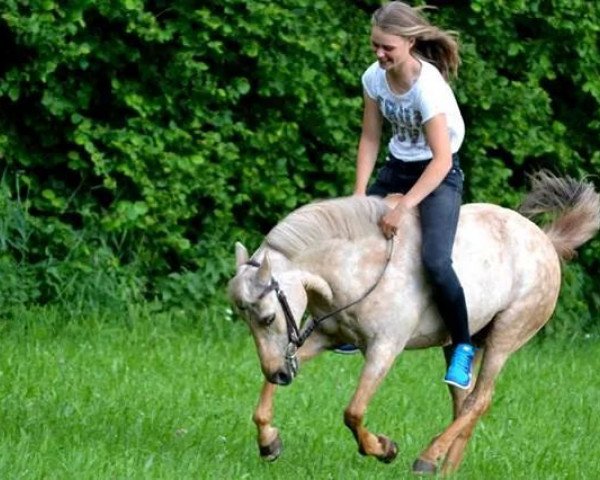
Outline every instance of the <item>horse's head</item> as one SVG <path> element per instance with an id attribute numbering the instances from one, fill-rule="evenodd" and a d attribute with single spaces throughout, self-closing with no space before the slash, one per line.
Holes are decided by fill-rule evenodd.
<path id="1" fill-rule="evenodd" d="M 292 381 L 296 372 L 297 364 L 291 364 L 290 360 L 286 361 L 286 356 L 290 343 L 290 326 L 286 320 L 286 314 L 281 300 L 278 296 L 278 291 L 285 292 L 289 310 L 297 326 L 307 307 L 307 296 L 306 289 L 316 282 L 310 279 L 310 275 L 297 270 L 279 267 L 275 276 L 269 255 L 265 253 L 259 261 L 249 261 L 248 252 L 241 244 L 236 243 L 236 276 L 229 282 L 228 291 L 229 297 L 236 309 L 248 324 L 255 342 L 263 373 L 268 381 L 275 384 L 286 385 Z"/>

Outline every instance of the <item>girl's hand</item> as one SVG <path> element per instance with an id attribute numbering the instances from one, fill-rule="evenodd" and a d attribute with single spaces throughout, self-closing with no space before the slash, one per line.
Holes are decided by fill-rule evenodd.
<path id="1" fill-rule="evenodd" d="M 400 200 L 394 208 L 380 218 L 379 225 L 386 239 L 389 239 L 396 235 L 398 228 L 400 224 L 401 218 L 407 208 L 401 200 Z"/>

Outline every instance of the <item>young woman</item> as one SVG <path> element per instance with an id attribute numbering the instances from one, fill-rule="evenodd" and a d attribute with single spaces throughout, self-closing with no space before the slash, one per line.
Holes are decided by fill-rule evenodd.
<path id="1" fill-rule="evenodd" d="M 364 107 L 362 131 L 358 148 L 355 195 L 385 195 L 400 192 L 398 205 L 381 219 L 380 224 L 385 237 L 394 236 L 404 210 L 419 208 L 422 233 L 422 261 L 433 288 L 434 300 L 451 336 L 454 349 L 444 381 L 465 390 L 470 385 L 474 348 L 471 344 L 464 293 L 453 267 L 451 257 L 462 196 L 463 176 L 457 153 L 464 138 L 464 123 L 453 93 L 447 82 L 450 75 L 456 73 L 459 62 L 458 45 L 451 33 L 443 31 L 432 25 L 415 9 L 400 1 L 393 1 L 379 8 L 372 16 L 371 45 L 378 60 L 363 73 Z M 378 155 L 384 118 L 391 124 L 393 134 L 388 144 L 387 161 L 379 172 L 373 185 L 366 189 Z"/>

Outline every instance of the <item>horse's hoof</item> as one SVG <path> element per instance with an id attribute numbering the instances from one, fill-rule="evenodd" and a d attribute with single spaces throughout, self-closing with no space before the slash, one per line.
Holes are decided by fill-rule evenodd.
<path id="1" fill-rule="evenodd" d="M 386 463 L 391 463 L 396 457 L 398 453 L 398 445 L 392 440 L 384 436 L 378 436 L 378 439 L 381 445 L 384 450 L 384 454 L 377 457 L 381 462 Z"/>
<path id="2" fill-rule="evenodd" d="M 265 446 L 259 446 L 259 450 L 261 458 L 266 461 L 270 462 L 276 460 L 280 455 L 282 451 L 282 443 L 279 434 L 271 443 Z"/>
<path id="3" fill-rule="evenodd" d="M 425 475 L 434 475 L 437 473 L 437 469 L 436 465 L 430 462 L 423 460 L 419 458 L 413 464 L 412 470 L 414 474 Z"/>

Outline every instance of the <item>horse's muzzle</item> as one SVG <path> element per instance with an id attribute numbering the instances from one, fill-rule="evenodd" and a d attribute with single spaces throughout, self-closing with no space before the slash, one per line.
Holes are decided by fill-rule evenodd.
<path id="1" fill-rule="evenodd" d="M 289 385 L 292 381 L 294 377 L 291 373 L 287 371 L 282 369 L 270 375 L 267 379 L 270 383 L 283 386 Z"/>
<path id="2" fill-rule="evenodd" d="M 271 383 L 284 386 L 289 385 L 297 374 L 299 369 L 299 364 L 297 354 L 297 348 L 294 344 L 290 343 L 286 349 L 285 356 L 285 366 L 269 376 L 267 380 Z"/>

